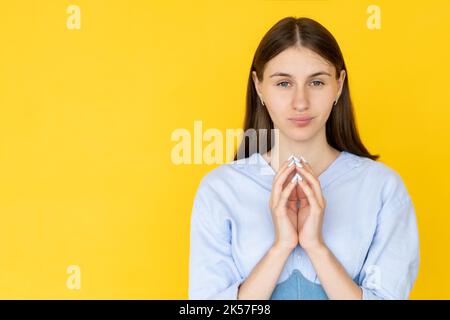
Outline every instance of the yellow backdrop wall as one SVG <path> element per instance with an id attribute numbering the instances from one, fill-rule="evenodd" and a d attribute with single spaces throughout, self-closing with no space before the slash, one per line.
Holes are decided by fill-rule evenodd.
<path id="1" fill-rule="evenodd" d="M 286 16 L 308 16 L 324 24 L 336 37 L 345 56 L 359 130 L 366 146 L 402 176 L 413 199 L 418 219 L 421 245 L 421 261 L 418 279 L 411 295 L 412 299 L 450 299 L 450 258 L 448 253 L 450 217 L 447 201 L 450 194 L 450 89 L 449 71 L 450 67 L 450 2 L 445 0 L 407 2 L 382 0 L 274 1 L 211 1 L 11 0 L 0 3 L 0 298 L 77 299 L 187 299 L 190 217 L 193 198 L 200 179 L 219 164 L 174 164 L 170 156 L 175 143 L 171 138 L 175 130 L 185 128 L 193 134 L 195 120 L 202 121 L 204 131 L 210 128 L 240 128 L 243 120 L 246 83 L 253 54 L 262 36 L 274 23 Z M 369 28 L 373 6 L 379 9 L 380 28 Z"/>

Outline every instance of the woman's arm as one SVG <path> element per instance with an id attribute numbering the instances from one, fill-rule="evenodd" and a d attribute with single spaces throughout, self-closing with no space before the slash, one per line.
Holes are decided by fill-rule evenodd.
<path id="1" fill-rule="evenodd" d="M 275 231 L 275 241 L 264 257 L 259 261 L 245 281 L 238 288 L 238 299 L 245 299 L 266 300 L 270 298 L 285 264 L 293 249 L 297 246 L 298 238 L 296 227 L 296 222 L 297 200 L 290 197 L 297 184 L 294 178 L 294 166 L 289 166 L 290 161 L 286 160 L 283 164 L 274 178 L 271 196 L 269 201 L 269 205 L 272 215 Z"/>
<path id="2" fill-rule="evenodd" d="M 322 230 L 323 218 L 326 202 L 321 189 L 320 182 L 315 176 L 309 163 L 305 163 L 305 166 L 297 169 L 307 181 L 299 181 L 299 185 L 304 195 L 300 195 L 302 199 L 298 214 L 299 243 L 308 255 L 327 295 L 331 299 L 363 299 L 363 294 L 362 289 L 356 284 L 355 284 L 341 264 L 326 245 L 322 236 Z"/>
<path id="3" fill-rule="evenodd" d="M 308 182 L 298 181 L 306 196 L 308 204 L 301 206 L 299 213 L 299 243 L 308 255 L 321 282 L 329 298 L 334 299 L 407 299 L 418 273 L 419 255 L 418 232 L 414 208 L 403 182 L 398 174 L 389 174 L 384 192 L 385 196 L 384 204 L 377 217 L 377 229 L 360 273 L 358 284 L 354 283 L 343 267 L 323 241 L 321 232 L 322 230 L 323 214 L 326 203 L 321 190 L 320 183 L 308 165 L 303 168 L 298 168 Z"/>
<path id="4" fill-rule="evenodd" d="M 347 299 L 353 299 L 362 300 L 362 289 L 355 283 L 353 281 L 339 261 L 336 258 L 326 245 L 323 245 L 306 251 L 312 263 L 322 285 L 329 298 L 342 300 Z"/>
<path id="5" fill-rule="evenodd" d="M 255 267 L 246 279 L 240 286 L 238 290 L 238 300 L 268 300 L 271 296 L 283 268 L 292 250 L 277 245 L 273 245 Z"/>

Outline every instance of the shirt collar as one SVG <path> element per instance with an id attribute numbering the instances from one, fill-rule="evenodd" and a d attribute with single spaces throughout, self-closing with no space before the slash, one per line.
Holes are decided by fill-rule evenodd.
<path id="1" fill-rule="evenodd" d="M 334 180 L 358 166 L 362 163 L 363 158 L 346 151 L 341 151 L 337 158 L 318 176 L 322 189 L 326 188 Z M 235 163 L 239 166 L 243 165 L 249 170 L 254 178 L 261 181 L 268 190 L 272 190 L 272 185 L 275 174 L 274 170 L 260 153 L 256 152 L 247 158 L 237 160 Z"/>

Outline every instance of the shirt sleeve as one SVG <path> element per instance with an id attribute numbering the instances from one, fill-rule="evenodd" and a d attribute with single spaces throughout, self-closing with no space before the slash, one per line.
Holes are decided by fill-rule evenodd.
<path id="1" fill-rule="evenodd" d="M 231 225 L 230 220 L 218 209 L 223 207 L 218 200 L 217 195 L 212 188 L 207 187 L 205 183 L 201 183 L 194 200 L 191 218 L 190 243 L 189 274 L 189 299 L 207 299 L 236 300 L 239 286 L 244 280 L 239 271 L 232 256 L 231 243 Z"/>
<path id="2" fill-rule="evenodd" d="M 384 191 L 383 204 L 378 214 L 376 230 L 360 274 L 360 284 L 363 294 L 363 299 L 367 300 L 396 299 L 394 300 L 407 299 L 417 276 L 419 263 L 419 238 L 414 206 L 400 177 L 396 172 L 388 183 Z"/>

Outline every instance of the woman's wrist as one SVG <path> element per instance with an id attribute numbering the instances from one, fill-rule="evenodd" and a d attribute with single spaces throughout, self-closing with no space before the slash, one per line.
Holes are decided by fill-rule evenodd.
<path id="1" fill-rule="evenodd" d="M 316 244 L 315 244 L 304 247 L 303 248 L 307 254 L 307 255 L 311 257 L 312 255 L 317 256 L 323 256 L 327 254 L 328 254 L 329 250 L 325 243 L 321 242 Z"/>
<path id="2" fill-rule="evenodd" d="M 272 246 L 270 250 L 270 251 L 281 254 L 287 254 L 289 255 L 295 247 L 290 246 L 281 244 L 282 243 L 277 243 L 275 242 Z"/>

